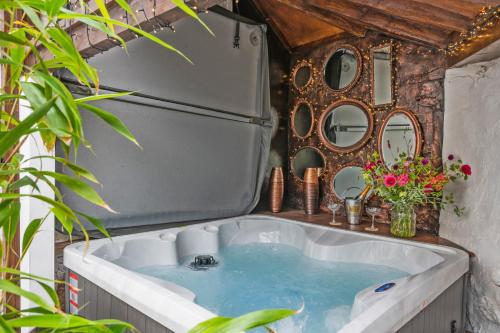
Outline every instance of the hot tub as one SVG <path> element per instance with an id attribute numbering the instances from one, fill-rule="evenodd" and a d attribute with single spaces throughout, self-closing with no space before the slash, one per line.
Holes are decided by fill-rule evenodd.
<path id="1" fill-rule="evenodd" d="M 461 332 L 463 325 L 463 292 L 466 274 L 469 268 L 469 254 L 457 249 L 335 229 L 267 216 L 249 215 L 183 227 L 117 237 L 112 240 L 102 239 L 91 241 L 86 256 L 84 243 L 69 245 L 64 252 L 64 264 L 68 269 L 68 279 L 71 285 L 68 289 L 67 303 L 70 310 L 92 319 L 109 318 L 127 320 L 144 332 L 186 332 L 198 323 L 217 315 L 205 307 L 211 308 L 227 295 L 220 290 L 213 290 L 218 269 L 229 269 L 233 253 L 244 252 L 252 267 L 243 266 L 242 279 L 248 279 L 246 269 L 264 269 L 273 259 L 282 283 L 293 285 L 292 278 L 300 272 L 300 267 L 318 271 L 309 275 L 310 281 L 304 280 L 304 290 L 309 290 L 307 295 L 300 295 L 300 287 L 292 292 L 304 303 L 306 315 L 312 300 L 321 299 L 323 309 L 330 306 L 326 293 L 331 291 L 334 278 L 339 278 L 337 294 L 345 304 L 340 308 L 337 296 L 331 297 L 332 308 L 325 312 L 325 329 L 320 330 L 343 333 L 366 332 Z M 221 261 L 218 266 L 191 274 L 186 266 L 195 256 L 210 254 Z M 278 323 L 279 333 L 311 332 L 307 328 L 294 324 Z M 354 272 L 352 278 L 334 277 L 339 270 L 343 272 Z M 172 281 L 165 275 L 157 274 L 162 266 L 172 275 Z M 272 298 L 273 289 L 266 285 L 266 296 Z M 196 288 L 207 288 L 207 293 L 196 295 Z M 183 285 L 184 277 L 199 286 Z M 290 302 L 279 307 L 297 307 L 298 303 Z M 281 256 L 287 260 L 288 269 L 280 264 Z M 251 287 L 256 299 L 261 288 Z M 349 282 L 349 287 L 342 286 L 342 281 Z M 240 272 L 233 269 L 227 276 Z M 292 287 L 288 286 L 284 289 L 287 294 Z M 237 283 L 238 279 L 231 276 L 231 281 Z M 231 305 L 231 309 L 238 313 L 238 309 Z"/>

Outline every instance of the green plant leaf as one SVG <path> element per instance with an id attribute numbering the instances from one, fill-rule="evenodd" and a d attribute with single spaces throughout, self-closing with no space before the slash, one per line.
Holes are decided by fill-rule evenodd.
<path id="1" fill-rule="evenodd" d="M 6 321 L 3 318 L 3 316 L 0 316 L 0 327 L 2 330 L 2 332 L 9 333 L 16 333 L 16 331 L 8 325 Z"/>
<path id="2" fill-rule="evenodd" d="M 14 191 L 26 186 L 30 186 L 35 190 L 39 192 L 40 192 L 40 190 L 35 180 L 28 176 L 24 176 L 10 185 L 9 187 L 9 191 Z"/>
<path id="3" fill-rule="evenodd" d="M 215 35 L 212 31 L 199 17 L 196 12 L 193 11 L 190 7 L 185 4 L 184 0 L 171 0 L 172 2 L 187 14 L 198 21 L 211 35 L 215 36 Z"/>
<path id="4" fill-rule="evenodd" d="M 39 306 L 44 309 L 51 311 L 55 310 L 54 306 L 49 304 L 40 296 L 35 293 L 24 290 L 20 287 L 14 283 L 8 280 L 0 280 L 0 290 L 20 296 L 25 298 L 31 301 Z M 8 324 L 12 327 L 11 323 Z"/>
<path id="5" fill-rule="evenodd" d="M 0 31 L 0 41 L 4 41 L 12 43 L 23 46 L 26 45 L 26 41 L 18 38 L 10 34 L 3 31 Z M 5 59 L 4 61 L 6 61 Z"/>
<path id="6" fill-rule="evenodd" d="M 285 318 L 296 314 L 302 311 L 302 308 L 298 310 L 282 309 L 274 309 L 262 310 L 251 312 L 236 318 L 216 317 L 208 320 L 199 324 L 187 333 L 235 333 L 244 332 L 248 330 L 266 325 Z"/>
<path id="7" fill-rule="evenodd" d="M 98 219 L 77 211 L 76 213 L 81 216 L 88 220 L 91 224 L 95 226 L 102 234 L 108 238 L 112 238 L 111 237 L 107 230 L 105 229 L 104 225 L 100 219 Z"/>
<path id="8" fill-rule="evenodd" d="M 47 176 L 53 178 L 60 183 L 64 185 L 78 195 L 84 199 L 94 204 L 104 208 L 111 212 L 116 213 L 115 211 L 111 209 L 101 197 L 91 186 L 84 182 L 80 180 L 67 175 L 55 172 L 47 171 L 32 170 L 28 172 L 36 176 L 40 175 Z"/>
<path id="9" fill-rule="evenodd" d="M 46 0 L 46 10 L 49 17 L 50 18 L 51 18 L 57 14 L 61 8 L 62 6 L 66 4 L 67 0 Z"/>
<path id="10" fill-rule="evenodd" d="M 78 104 L 85 103 L 90 101 L 94 101 L 106 99 L 110 99 L 129 95 L 133 93 L 134 92 L 124 92 L 120 93 L 102 94 L 93 95 L 75 99 L 75 102 Z"/>
<path id="11" fill-rule="evenodd" d="M 64 158 L 55 156 L 47 155 L 40 155 L 42 156 L 31 157 L 33 158 L 26 159 L 23 163 L 36 159 L 52 159 L 61 164 L 67 167 L 75 173 L 75 175 L 80 176 L 94 183 L 99 184 L 99 182 L 93 174 L 88 170 L 76 164 L 75 164 Z"/>
<path id="12" fill-rule="evenodd" d="M 111 113 L 93 105 L 83 103 L 78 104 L 83 108 L 93 113 L 107 123 L 116 131 L 120 134 L 140 147 L 139 143 L 137 142 L 135 138 L 130 132 L 120 119 Z"/>
<path id="13" fill-rule="evenodd" d="M 52 107 L 54 105 L 55 99 L 53 98 L 36 109 L 17 126 L 8 132 L 4 135 L 0 137 L 0 156 L 3 156 L 28 130 L 45 116 Z"/>
<path id="14" fill-rule="evenodd" d="M 23 233 L 22 248 L 22 253 L 25 253 L 28 249 L 31 244 L 32 241 L 39 229 L 43 222 L 42 218 L 38 218 L 31 221 L 26 228 L 24 234 Z"/>

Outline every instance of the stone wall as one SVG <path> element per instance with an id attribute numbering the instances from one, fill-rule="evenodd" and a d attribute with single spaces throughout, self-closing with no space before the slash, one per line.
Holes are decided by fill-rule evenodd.
<path id="1" fill-rule="evenodd" d="M 468 306 L 471 329 L 474 333 L 492 333 L 500 332 L 500 206 L 500 179 L 499 175 L 500 165 L 499 143 L 500 139 L 500 58 L 492 61 L 474 64 L 447 70 L 445 84 L 445 107 L 443 156 L 453 153 L 472 165 L 473 176 L 466 182 L 451 185 L 449 190 L 458 190 L 457 204 L 466 208 L 464 217 L 456 217 L 451 210 L 444 210 L 441 215 L 441 235 L 446 238 L 461 245 L 474 253 L 471 281 Z"/>
<path id="2" fill-rule="evenodd" d="M 311 146 L 318 148 L 327 159 L 326 174 L 321 178 L 322 198 L 322 205 L 326 205 L 332 197 L 329 185 L 339 166 L 348 164 L 363 165 L 366 159 L 376 148 L 376 137 L 383 116 L 395 108 L 403 108 L 415 113 L 423 131 L 423 155 L 430 158 L 436 166 L 441 164 L 442 125 L 443 121 L 443 81 L 445 70 L 445 57 L 443 53 L 408 42 L 392 39 L 386 36 L 370 32 L 363 38 L 348 38 L 324 43 L 292 54 L 290 71 L 298 61 L 306 60 L 311 62 L 316 72 L 316 78 L 311 89 L 301 94 L 290 85 L 288 106 L 289 114 L 299 99 L 305 99 L 314 105 L 315 126 L 312 135 L 305 139 L 298 139 L 289 127 L 289 152 L 288 165 L 290 170 L 291 159 L 300 148 Z M 316 128 L 316 124 L 320 115 L 328 105 L 341 98 L 350 98 L 360 100 L 369 106 L 374 113 L 375 123 L 374 130 L 370 139 L 364 147 L 350 154 L 333 153 L 321 144 Z M 344 93 L 334 93 L 326 87 L 321 77 L 323 67 L 327 57 L 337 45 L 348 44 L 355 46 L 362 53 L 363 65 L 360 79 L 352 89 Z M 395 102 L 392 106 L 373 109 L 370 94 L 371 79 L 370 70 L 370 48 L 392 40 L 395 50 L 394 64 L 396 69 L 395 77 L 396 87 Z M 289 170 L 287 192 L 287 205 L 293 208 L 302 208 L 302 184 Z M 439 213 L 431 209 L 422 209 L 419 214 L 418 228 L 437 234 L 439 230 Z"/>

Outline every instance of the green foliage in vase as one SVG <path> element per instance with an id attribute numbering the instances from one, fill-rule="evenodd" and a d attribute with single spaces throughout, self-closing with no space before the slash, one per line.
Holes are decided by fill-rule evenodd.
<path id="1" fill-rule="evenodd" d="M 105 1 L 95 0 L 99 11 L 87 14 L 90 10 L 72 11 L 68 0 L 1 0 L 0 5 L 0 23 L 4 28 L 0 32 L 0 64 L 2 71 L 0 99 L 0 226 L 2 236 L 0 240 L 0 331 L 13 333 L 21 327 L 37 328 L 37 332 L 122 332 L 135 329 L 129 324 L 118 320 L 90 320 L 74 315 L 64 313 L 52 283 L 64 283 L 64 281 L 53 281 L 19 271 L 20 265 L 37 233 L 41 228 L 51 212 L 70 235 L 77 225 L 88 243 L 89 238 L 82 221 L 86 220 L 108 237 L 110 237 L 100 220 L 76 211 L 65 204 L 63 196 L 53 182 L 59 183 L 91 203 L 113 211 L 89 183 L 100 184 L 95 176 L 88 170 L 74 163 L 69 156 L 72 149 L 75 153 L 81 148 L 92 149 L 90 142 L 85 136 L 81 113 L 89 112 L 102 120 L 123 137 L 138 145 L 133 135 L 121 120 L 111 113 L 91 104 L 95 100 L 116 98 L 127 94 L 99 94 L 99 72 L 88 64 L 79 52 L 63 23 L 68 20 L 87 26 L 119 42 L 126 51 L 125 41 L 116 33 L 116 27 L 127 29 L 158 44 L 190 61 L 185 55 L 160 39 L 135 26 L 110 18 Z M 47 214 L 30 221 L 21 238 L 20 248 L 14 245 L 15 235 L 19 230 L 20 198 L 28 197 L 46 203 L 49 207 Z M 63 149 L 65 157 L 42 155 L 26 159 L 19 152 L 21 147 L 31 135 L 40 135 L 47 150 L 52 152 L 57 142 Z M 54 73 L 58 69 L 66 69 L 81 83 L 93 91 L 93 95 L 76 99 Z M 251 321 L 254 327 L 282 318 L 286 312 L 263 312 L 246 317 L 246 325 Z M 195 332 L 211 332 L 209 328 L 226 321 L 226 332 L 241 332 L 241 321 L 230 322 L 222 318 L 200 328 Z M 43 288 L 45 296 L 20 288 L 21 280 L 35 281 Z M 47 171 L 40 166 L 47 160 L 53 160 L 73 174 Z M 195 12 L 182 1 L 172 0 L 176 5 L 188 15 L 197 20 L 211 33 Z M 13 307 L 11 300 L 15 295 L 33 302 L 34 307 L 21 309 Z M 19 120 L 15 112 L 21 101 L 30 107 L 31 111 L 24 119 Z M 135 16 L 127 1 L 119 0 L 114 2 L 133 20 Z M 53 195 L 47 196 L 40 193 L 40 186 L 43 182 L 53 191 Z M 79 1 L 81 9 L 88 6 L 87 1 Z M 31 162 L 37 162 L 40 167 L 32 167 Z"/>
<path id="2" fill-rule="evenodd" d="M 454 198 L 453 193 L 443 194 L 443 190 L 446 184 L 462 179 L 466 181 L 471 174 L 471 167 L 460 160 L 455 160 L 454 156 L 450 155 L 447 162 L 444 163 L 442 167 L 436 167 L 432 165 L 428 159 L 421 156 L 413 158 L 402 152 L 392 165 L 388 166 L 382 161 L 379 154 L 376 151 L 370 158 L 363 171 L 363 176 L 365 183 L 371 186 L 376 194 L 383 200 L 399 210 L 403 210 L 407 207 L 413 207 L 417 205 L 425 205 L 430 204 L 434 207 L 440 209 L 444 208 L 448 204 L 454 204 Z M 463 210 L 455 206 L 455 211 L 457 214 Z"/>

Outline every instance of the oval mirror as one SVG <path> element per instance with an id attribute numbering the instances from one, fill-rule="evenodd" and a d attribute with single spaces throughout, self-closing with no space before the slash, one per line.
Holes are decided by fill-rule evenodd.
<path id="1" fill-rule="evenodd" d="M 363 169 L 358 166 L 349 166 L 341 169 L 337 172 L 333 179 L 333 190 L 335 194 L 339 199 L 343 200 L 349 197 L 355 197 L 360 194 L 365 187 L 365 183 L 363 179 L 362 174 Z"/>
<path id="2" fill-rule="evenodd" d="M 312 131 L 313 127 L 313 109 L 309 102 L 301 101 L 296 106 L 293 112 L 292 117 L 292 129 L 296 136 L 300 138 L 304 138 L 310 135 Z"/>
<path id="3" fill-rule="evenodd" d="M 312 66 L 308 61 L 302 60 L 295 65 L 292 71 L 293 84 L 296 89 L 300 92 L 305 91 L 313 81 L 313 71 Z"/>
<path id="4" fill-rule="evenodd" d="M 333 104 L 322 114 L 318 123 L 318 132 L 323 143 L 330 149 L 336 152 L 349 152 L 358 149 L 364 145 L 369 138 L 373 129 L 373 117 L 367 106 L 362 102 L 354 100 L 343 100 Z"/>
<path id="5" fill-rule="evenodd" d="M 324 169 L 325 165 L 325 160 L 323 155 L 318 149 L 311 147 L 306 147 L 299 150 L 295 155 L 292 160 L 292 171 L 295 176 L 301 180 L 303 180 L 304 173 L 306 168 L 315 168 L 315 167 Z"/>
<path id="6" fill-rule="evenodd" d="M 420 154 L 421 146 L 421 136 L 419 124 L 417 118 L 410 112 L 405 110 L 397 109 L 388 114 L 383 120 L 378 137 L 378 149 L 382 159 L 388 167 L 393 164 L 396 160 L 403 153 L 411 157 L 414 157 Z"/>
<path id="7" fill-rule="evenodd" d="M 362 65 L 361 60 L 361 56 L 358 50 L 351 46 L 341 46 L 334 51 L 328 59 L 324 68 L 324 79 L 327 86 L 336 91 L 349 89 L 351 87 L 355 84 L 360 75 Z"/>

